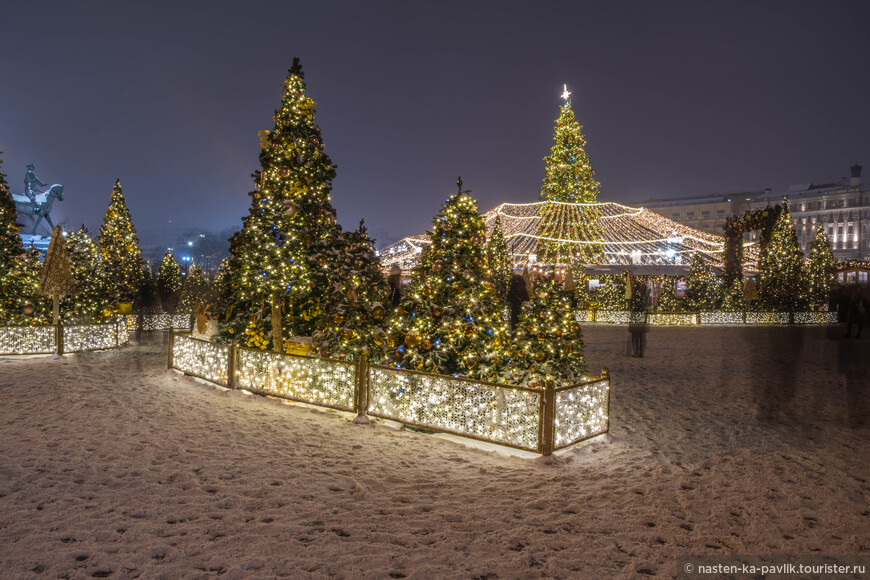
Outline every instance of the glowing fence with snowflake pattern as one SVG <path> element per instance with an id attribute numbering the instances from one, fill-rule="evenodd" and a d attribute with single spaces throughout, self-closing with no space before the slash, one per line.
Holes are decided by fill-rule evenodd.
<path id="1" fill-rule="evenodd" d="M 368 389 L 368 414 L 408 424 L 461 435 L 533 451 L 539 451 L 541 434 L 540 410 L 543 391 L 476 381 L 379 366 L 370 366 Z"/>
<path id="2" fill-rule="evenodd" d="M 713 325 L 720 324 L 747 325 L 819 324 L 833 324 L 837 323 L 836 312 L 799 312 L 791 313 L 785 312 L 723 311 L 650 313 L 591 309 L 593 310 L 578 310 L 575 315 L 575 320 L 582 323 L 625 324 L 645 322 L 651 325 L 672 326 Z"/>
<path id="3" fill-rule="evenodd" d="M 114 348 L 126 343 L 128 339 L 128 332 L 126 322 L 122 318 L 107 324 L 67 325 L 63 327 L 64 352 L 72 352 Z"/>
<path id="4" fill-rule="evenodd" d="M 50 354 L 58 351 L 62 354 L 90 350 L 100 350 L 120 347 L 129 340 L 125 322 L 122 318 L 112 322 L 100 324 L 43 325 L 35 326 L 0 326 L 0 355 L 37 354 Z"/>
<path id="5" fill-rule="evenodd" d="M 194 339 L 189 335 L 175 334 L 170 341 L 171 357 L 171 365 L 182 372 L 225 386 L 229 386 L 229 367 L 232 347 Z"/>
<path id="6" fill-rule="evenodd" d="M 226 386 L 245 389 L 260 394 L 370 415 L 403 423 L 545 454 L 607 431 L 609 427 L 610 378 L 606 368 L 601 376 L 583 378 L 578 385 L 556 388 L 552 385 L 540 388 L 506 385 L 380 366 L 301 355 L 283 354 L 208 342 L 170 331 L 168 367 Z"/>
<path id="7" fill-rule="evenodd" d="M 348 362 L 297 355 L 287 355 L 245 348 L 238 350 L 237 387 L 255 392 L 322 406 L 354 411 L 357 364 Z"/>
<path id="8" fill-rule="evenodd" d="M 188 314 L 175 314 L 161 313 L 158 314 L 126 315 L 127 326 L 130 331 L 140 330 L 145 331 L 167 331 L 171 329 L 188 331 L 192 326 L 192 315 Z"/>
<path id="9" fill-rule="evenodd" d="M 598 378 L 587 378 L 580 384 L 568 387 L 555 388 L 555 449 L 559 449 L 609 431 L 609 407 L 610 385 L 609 377 L 605 376 Z"/>
<path id="10" fill-rule="evenodd" d="M 0 330 L 0 354 L 49 354 L 54 352 L 56 348 L 56 326 L 2 326 Z"/>

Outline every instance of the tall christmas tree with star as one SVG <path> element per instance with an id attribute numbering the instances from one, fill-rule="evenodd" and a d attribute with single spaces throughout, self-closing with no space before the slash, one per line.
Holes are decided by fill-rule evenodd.
<path id="1" fill-rule="evenodd" d="M 443 205 L 440 213 L 435 217 L 430 235 L 432 242 L 423 252 L 411 282 L 403 292 L 403 299 L 394 312 L 390 325 L 396 363 L 405 368 L 443 374 L 453 374 L 484 379 L 495 379 L 500 369 L 501 350 L 505 347 L 508 335 L 507 326 L 491 283 L 483 283 L 488 274 L 484 250 L 485 234 L 484 222 L 473 199 L 462 188 L 461 178 L 458 192 Z"/>
<path id="2" fill-rule="evenodd" d="M 570 94 L 566 85 L 561 96 L 564 100 L 554 131 L 554 142 L 549 156 L 545 157 L 546 174 L 539 200 L 548 202 L 540 212 L 538 255 L 547 263 L 566 265 L 578 260 L 584 263 L 602 263 L 604 258 L 602 239 L 602 228 L 596 223 L 601 215 L 597 205 L 600 184 L 594 178 L 594 173 L 585 149 L 586 141 L 571 105 Z"/>
<path id="3" fill-rule="evenodd" d="M 106 276 L 110 283 L 109 296 L 114 303 L 132 303 L 139 291 L 142 281 L 142 268 L 145 262 L 142 256 L 140 245 L 122 190 L 120 180 L 116 180 L 110 199 L 110 203 L 106 212 L 99 236 L 99 246 L 103 259 Z"/>
<path id="4" fill-rule="evenodd" d="M 294 334 L 309 334 L 313 329 L 325 289 L 326 274 L 317 257 L 323 255 L 323 244 L 335 229 L 335 212 L 330 203 L 330 194 L 336 167 L 325 152 L 320 129 L 315 123 L 315 102 L 307 96 L 303 72 L 298 57 L 294 59 L 284 84 L 280 108 L 275 111 L 273 129 L 261 132 L 260 168 L 254 175 L 256 188 L 250 193 L 251 201 L 249 215 L 244 218 L 242 230 L 232 241 L 231 249 L 233 256 L 231 272 L 236 322 L 242 317 L 250 344 L 262 347 L 270 344 L 276 352 L 284 351 L 284 331 Z"/>

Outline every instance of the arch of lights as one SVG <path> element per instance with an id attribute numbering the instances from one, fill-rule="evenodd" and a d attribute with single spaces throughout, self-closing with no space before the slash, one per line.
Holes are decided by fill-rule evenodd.
<path id="1" fill-rule="evenodd" d="M 589 204 L 543 201 L 530 203 L 504 203 L 484 214 L 488 237 L 498 215 L 506 242 L 515 267 L 519 268 L 534 265 L 562 267 L 567 264 L 543 264 L 538 260 L 537 249 L 539 241 L 555 241 L 568 244 L 599 244 L 604 246 L 604 265 L 689 265 L 696 254 L 701 255 L 706 263 L 717 268 L 723 267 L 724 237 L 699 231 L 664 217 L 646 208 L 627 206 L 612 202 Z M 538 236 L 542 210 L 549 205 L 549 211 L 560 213 L 558 222 L 565 228 L 586 223 L 594 218 L 603 233 L 601 241 L 582 241 L 571 239 L 566 235 Z M 381 249 L 379 253 L 385 270 L 396 264 L 404 270 L 412 269 L 424 247 L 431 242 L 427 234 L 404 238 Z M 755 242 L 744 242 L 744 269 L 755 270 L 758 256 Z"/>

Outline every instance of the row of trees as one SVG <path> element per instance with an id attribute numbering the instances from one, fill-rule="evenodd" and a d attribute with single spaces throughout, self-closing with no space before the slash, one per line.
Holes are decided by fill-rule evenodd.
<path id="1" fill-rule="evenodd" d="M 193 312 L 195 300 L 208 300 L 211 286 L 200 268 L 192 267 L 182 289 L 180 268 L 174 259 L 175 269 L 161 264 L 161 274 L 155 281 L 149 265 L 142 257 L 141 249 L 123 193 L 120 181 L 116 181 L 98 238 L 94 239 L 85 227 L 66 234 L 66 247 L 77 292 L 64 297 L 60 304 L 62 320 L 73 322 L 98 322 L 111 316 L 118 304 L 133 303 L 144 309 L 157 309 L 158 295 L 167 304 L 181 312 Z M 0 324 L 39 324 L 51 321 L 51 303 L 48 297 L 40 295 L 38 291 L 42 255 L 38 249 L 24 247 L 16 217 L 15 205 L 4 174 L 0 171 L 0 305 Z"/>

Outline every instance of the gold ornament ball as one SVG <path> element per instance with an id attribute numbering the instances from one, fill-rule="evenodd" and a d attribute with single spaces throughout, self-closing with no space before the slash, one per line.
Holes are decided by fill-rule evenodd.
<path id="1" fill-rule="evenodd" d="M 384 318 L 385 314 L 385 310 L 382 305 L 378 304 L 373 307 L 371 313 L 373 321 L 379 321 Z"/>
<path id="2" fill-rule="evenodd" d="M 432 343 L 428 340 L 423 340 L 421 344 L 421 348 L 426 351 L 430 350 L 432 347 Z"/>
<path id="3" fill-rule="evenodd" d="M 543 362 L 547 357 L 547 356 L 546 352 L 542 351 L 540 351 L 535 354 L 535 360 L 539 362 Z"/>
<path id="4" fill-rule="evenodd" d="M 413 330 L 405 335 L 405 341 L 407 345 L 411 348 L 415 348 L 421 344 L 421 337 L 419 331 Z"/>

